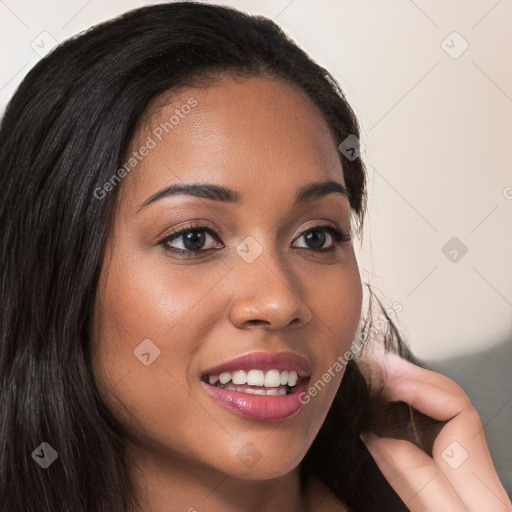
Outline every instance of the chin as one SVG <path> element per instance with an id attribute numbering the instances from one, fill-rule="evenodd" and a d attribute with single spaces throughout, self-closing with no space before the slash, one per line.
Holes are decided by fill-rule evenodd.
<path id="1" fill-rule="evenodd" d="M 230 474 L 235 477 L 243 479 L 258 480 L 265 480 L 279 478 L 289 473 L 298 467 L 305 455 L 310 445 L 305 446 L 303 436 L 298 436 L 296 440 L 291 442 L 288 435 L 274 438 L 273 443 L 265 443 L 265 435 L 257 436 L 251 441 L 251 436 L 247 436 L 240 449 L 236 449 L 231 453 Z M 278 442 L 280 448 L 275 448 L 276 441 Z M 270 437 L 272 433 L 267 433 L 266 438 Z"/>

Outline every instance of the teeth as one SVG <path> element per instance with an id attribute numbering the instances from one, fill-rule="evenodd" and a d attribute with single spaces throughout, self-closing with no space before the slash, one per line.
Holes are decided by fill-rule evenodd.
<path id="1" fill-rule="evenodd" d="M 226 372 L 219 374 L 219 379 L 221 383 L 221 384 L 225 384 L 231 380 L 231 373 Z"/>
<path id="2" fill-rule="evenodd" d="M 263 372 L 259 370 L 250 370 L 247 374 L 247 384 L 250 385 L 259 386 L 263 386 L 264 384 L 265 377 Z"/>
<path id="3" fill-rule="evenodd" d="M 238 371 L 236 371 L 232 373 L 231 379 L 233 383 L 233 384 L 237 384 L 240 385 L 245 384 L 247 381 L 246 375 L 247 376 L 246 372 L 242 370 Z"/>
<path id="4" fill-rule="evenodd" d="M 244 388 L 240 386 L 235 385 L 230 382 L 224 385 L 223 388 L 227 390 L 236 391 L 256 395 L 264 395 L 271 396 L 286 395 L 287 393 L 286 389 L 283 386 L 278 389 L 274 388 L 264 389 L 260 389 Z"/>
<path id="5" fill-rule="evenodd" d="M 287 385 L 291 387 L 296 386 L 298 379 L 298 375 L 296 371 L 280 371 L 273 369 L 266 372 L 259 370 L 251 370 L 247 372 L 243 370 L 231 372 L 224 372 L 219 375 L 214 375 L 208 376 L 209 383 L 214 385 L 220 380 L 220 384 L 224 385 L 230 382 L 235 385 L 242 385 L 247 384 L 253 386 L 264 386 L 270 388 L 275 388 Z"/>
<path id="6" fill-rule="evenodd" d="M 274 388 L 279 386 L 280 384 L 281 377 L 280 376 L 280 372 L 277 370 L 271 370 L 266 373 L 264 382 L 264 386 Z"/>
<path id="7" fill-rule="evenodd" d="M 264 390 L 249 390 L 248 393 L 253 394 L 268 394 L 272 395 L 279 394 L 286 394 L 286 391 L 282 392 L 280 388 L 279 390 L 274 389 L 283 386 L 294 387 L 297 383 L 299 377 L 296 371 L 279 371 L 274 368 L 266 372 L 259 370 L 251 370 L 247 372 L 243 370 L 231 372 L 224 372 L 219 375 L 210 375 L 207 379 L 211 385 L 220 385 L 227 389 L 231 389 L 235 390 L 234 386 L 238 386 L 246 384 L 250 386 L 256 386 L 269 388 L 270 394 Z"/>

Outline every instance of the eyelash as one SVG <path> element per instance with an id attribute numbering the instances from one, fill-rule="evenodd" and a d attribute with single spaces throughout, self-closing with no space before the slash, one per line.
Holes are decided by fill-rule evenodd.
<path id="1" fill-rule="evenodd" d="M 342 243 L 350 241 L 351 237 L 349 232 L 328 224 L 324 224 L 309 228 L 301 233 L 297 238 L 314 231 L 326 231 L 333 237 L 333 242 L 330 247 L 322 249 L 312 249 L 304 247 L 300 247 L 297 249 L 304 249 L 316 254 L 324 254 L 334 253 Z M 158 241 L 156 245 L 164 245 L 177 239 L 184 234 L 191 232 L 199 232 L 203 231 L 211 235 L 215 238 L 220 238 L 220 233 L 209 226 L 202 224 L 200 225 L 192 225 L 186 226 L 174 232 L 167 235 L 162 239 Z M 219 249 L 178 249 L 167 245 L 165 249 L 183 258 L 192 257 L 204 252 Z"/>

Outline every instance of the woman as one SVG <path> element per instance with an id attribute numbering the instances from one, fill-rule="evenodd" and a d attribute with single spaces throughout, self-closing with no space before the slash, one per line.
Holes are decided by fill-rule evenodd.
<path id="1" fill-rule="evenodd" d="M 353 247 L 354 225 L 362 223 L 365 207 L 365 171 L 357 152 L 359 130 L 355 116 L 332 76 L 313 62 L 270 21 L 223 7 L 185 2 L 139 8 L 64 43 L 34 67 L 11 100 L 2 122 L 0 150 L 2 250 L 0 399 L 2 443 L 0 502 L 4 511 L 295 511 L 506 510 L 512 506 L 490 462 L 479 418 L 463 391 L 453 381 L 418 366 L 392 324 L 393 308 L 380 308 L 387 327 L 373 325 L 371 312 L 361 321 L 363 292 Z"/>

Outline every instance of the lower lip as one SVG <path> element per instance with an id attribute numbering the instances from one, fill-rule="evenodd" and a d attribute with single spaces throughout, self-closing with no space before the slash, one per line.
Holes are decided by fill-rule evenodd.
<path id="1" fill-rule="evenodd" d="M 237 391 L 233 391 L 217 387 L 204 382 L 202 384 L 211 397 L 224 407 L 231 411 L 251 419 L 269 421 L 288 419 L 294 416 L 299 412 L 303 405 L 300 399 L 302 393 L 306 390 L 307 382 L 305 381 L 297 385 L 292 393 L 287 395 L 254 395 Z"/>

